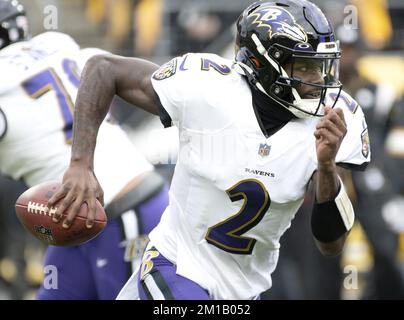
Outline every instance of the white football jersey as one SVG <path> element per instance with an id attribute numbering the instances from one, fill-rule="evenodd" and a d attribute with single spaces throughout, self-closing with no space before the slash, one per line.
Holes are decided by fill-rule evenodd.
<path id="1" fill-rule="evenodd" d="M 170 203 L 164 214 L 160 223 L 150 234 L 151 243 L 169 260 L 177 265 L 177 273 L 196 282 L 209 291 L 213 299 L 250 299 L 271 287 L 271 275 L 278 261 L 280 236 L 288 229 L 295 214 L 302 203 L 308 184 L 317 166 L 314 131 L 320 118 L 294 119 L 277 132 L 268 138 L 262 132 L 254 112 L 250 88 L 236 65 L 230 61 L 213 54 L 188 54 L 170 61 L 153 74 L 152 83 L 167 114 L 161 116 L 164 121 L 172 120 L 178 127 L 180 134 L 180 151 L 170 191 Z M 355 166 L 365 165 L 371 159 L 367 137 L 367 128 L 362 109 L 344 91 L 336 107 L 343 109 L 348 129 L 336 159 L 337 163 Z M 333 99 L 335 93 L 331 93 L 329 99 Z"/>
<path id="2" fill-rule="evenodd" d="M 11 176 L 15 179 L 23 178 L 29 187 L 48 180 L 62 180 L 63 174 L 69 164 L 72 134 L 73 109 L 78 89 L 81 70 L 86 62 L 91 56 L 105 52 L 98 49 L 80 49 L 71 37 L 62 33 L 48 32 L 35 37 L 28 41 L 13 44 L 0 51 L 0 172 Z M 95 155 L 95 172 L 104 190 L 106 203 L 113 199 L 129 181 L 143 172 L 152 170 L 152 166 L 146 160 L 134 147 L 121 128 L 105 121 L 100 128 Z"/>

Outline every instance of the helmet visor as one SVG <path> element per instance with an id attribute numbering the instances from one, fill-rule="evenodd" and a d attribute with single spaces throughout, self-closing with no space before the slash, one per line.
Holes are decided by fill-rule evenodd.
<path id="1" fill-rule="evenodd" d="M 339 57 L 331 56 L 329 54 L 325 55 L 318 54 L 310 57 L 304 56 L 294 55 L 290 64 L 290 78 L 292 81 L 292 86 L 300 91 L 302 86 L 311 86 L 315 88 L 328 87 L 333 87 L 337 88 L 340 84 L 339 79 Z M 301 90 L 305 93 L 308 90 Z M 314 90 L 311 88 L 310 92 Z M 303 94 L 302 98 L 305 98 Z"/>

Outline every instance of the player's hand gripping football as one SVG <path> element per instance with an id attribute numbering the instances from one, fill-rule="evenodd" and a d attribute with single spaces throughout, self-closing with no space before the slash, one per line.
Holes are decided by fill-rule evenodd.
<path id="1" fill-rule="evenodd" d="M 329 107 L 325 107 L 325 114 L 324 116 L 317 125 L 316 130 L 314 134 L 316 138 L 316 148 L 318 163 L 319 168 L 327 168 L 334 165 L 335 161 L 336 155 L 345 136 L 347 132 L 347 130 L 343 112 L 340 108 L 334 109 Z"/>
<path id="2" fill-rule="evenodd" d="M 78 164 L 71 164 L 64 174 L 62 188 L 49 199 L 48 204 L 49 208 L 54 206 L 58 202 L 58 209 L 53 218 L 53 222 L 59 222 L 63 212 L 67 211 L 67 216 L 63 222 L 63 228 L 69 228 L 77 214 L 79 213 L 82 203 L 87 203 L 88 209 L 88 213 L 86 225 L 90 229 L 93 225 L 96 212 L 96 198 L 104 206 L 103 191 L 93 171 L 84 165 Z"/>

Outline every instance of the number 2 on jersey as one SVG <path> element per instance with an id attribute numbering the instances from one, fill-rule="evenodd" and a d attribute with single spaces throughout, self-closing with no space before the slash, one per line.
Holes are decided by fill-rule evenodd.
<path id="1" fill-rule="evenodd" d="M 44 94 L 52 90 L 55 91 L 64 122 L 65 122 L 64 130 L 67 143 L 71 143 L 72 136 L 73 112 L 74 105 L 71 98 L 61 80 L 53 68 L 48 68 L 35 75 L 22 83 L 22 86 L 29 95 L 34 99 L 38 99 Z M 79 83 L 79 79 L 76 73 L 77 67 L 76 62 L 65 58 L 62 63 L 64 71 L 73 85 L 78 89 Z"/>
<path id="2" fill-rule="evenodd" d="M 268 192 L 263 184 L 259 181 L 255 179 L 247 179 L 240 182 L 226 191 L 232 202 L 244 199 L 242 207 L 238 213 L 223 221 L 209 228 L 206 234 L 205 238 L 207 242 L 227 252 L 238 254 L 251 254 L 257 239 L 241 236 L 254 227 L 262 220 L 270 205 L 271 201 Z"/>

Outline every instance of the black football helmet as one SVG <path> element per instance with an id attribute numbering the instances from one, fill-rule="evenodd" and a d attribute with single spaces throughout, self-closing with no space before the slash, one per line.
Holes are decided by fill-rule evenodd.
<path id="1" fill-rule="evenodd" d="M 247 75 L 249 82 L 272 99 L 277 104 L 287 109 L 299 118 L 323 115 L 323 108 L 328 90 L 334 91 L 333 108 L 339 97 L 342 87 L 339 79 L 339 61 L 341 54 L 338 42 L 335 38 L 333 28 L 321 10 L 311 2 L 304 0 L 279 0 L 277 1 L 258 1 L 249 6 L 240 16 L 237 22 L 236 61 Z M 313 83 L 305 82 L 294 75 L 294 66 L 302 61 L 316 66 L 324 79 L 322 83 Z M 300 85 L 312 86 L 312 93 L 309 98 L 300 96 L 297 89 Z M 291 64 L 291 72 L 287 73 L 283 67 L 287 64 Z"/>
<path id="2" fill-rule="evenodd" d="M 29 34 L 28 29 L 28 23 L 23 6 L 16 0 L 0 0 L 0 49 L 5 47 L 12 43 L 20 41 L 27 39 Z"/>

